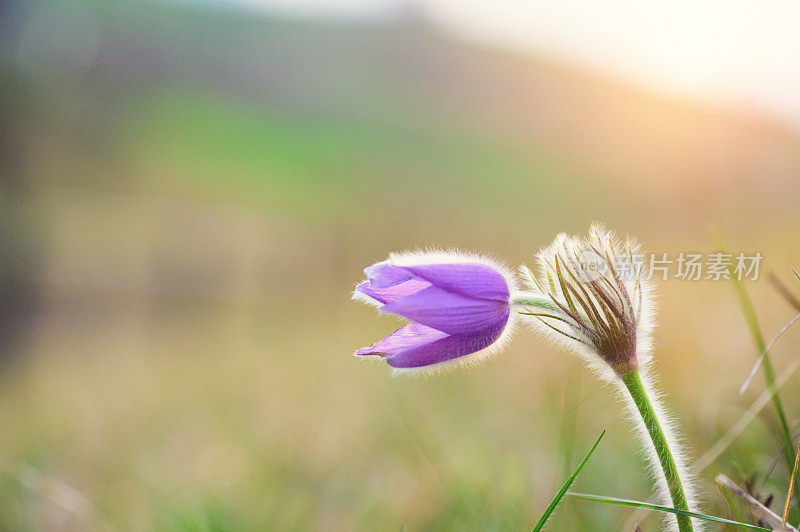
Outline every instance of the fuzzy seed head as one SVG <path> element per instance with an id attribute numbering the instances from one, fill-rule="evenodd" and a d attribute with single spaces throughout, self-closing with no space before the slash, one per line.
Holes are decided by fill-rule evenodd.
<path id="1" fill-rule="evenodd" d="M 557 342 L 582 355 L 602 374 L 611 377 L 637 370 L 649 355 L 653 308 L 652 296 L 638 244 L 629 238 L 622 242 L 599 224 L 593 224 L 587 237 L 558 235 L 552 244 L 537 254 L 537 274 L 522 266 L 522 274 L 528 286 L 530 299 L 518 298 L 517 305 L 523 307 L 520 313 L 529 317 L 532 324 Z"/>

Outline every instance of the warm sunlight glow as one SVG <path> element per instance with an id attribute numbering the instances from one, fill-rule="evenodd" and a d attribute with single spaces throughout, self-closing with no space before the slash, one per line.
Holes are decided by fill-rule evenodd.
<path id="1" fill-rule="evenodd" d="M 239 0 L 249 6 L 300 14 L 364 16 L 395 12 L 410 6 L 425 14 L 452 33 L 503 47 L 520 48 L 608 72 L 661 90 L 674 91 L 716 103 L 769 114 L 800 125 L 800 36 L 800 2 L 789 0 L 767 0 L 763 2 L 727 2 L 722 0 L 633 2 L 626 0 L 591 1 L 527 0 L 432 0 L 406 3 L 383 0 L 349 0 L 333 8 L 326 0 Z"/>

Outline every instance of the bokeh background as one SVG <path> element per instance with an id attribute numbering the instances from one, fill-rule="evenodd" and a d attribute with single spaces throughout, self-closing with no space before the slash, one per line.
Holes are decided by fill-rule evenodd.
<path id="1" fill-rule="evenodd" d="M 397 322 L 349 299 L 363 268 L 395 250 L 435 246 L 484 251 L 517 266 L 560 231 L 581 232 L 595 219 L 640 238 L 654 253 L 711 252 L 715 226 L 733 251 L 762 252 L 763 265 L 800 294 L 789 267 L 800 266 L 800 74 L 797 8 L 790 3 L 655 2 L 645 9 L 622 2 L 366 2 L 25 0 L 0 2 L 0 250 L 0 530 L 466 529 L 513 530 L 528 528 L 603 428 L 608 434 L 575 486 L 581 491 L 638 499 L 650 496 L 642 457 L 610 393 L 577 361 L 522 330 L 506 352 L 484 365 L 427 378 L 393 378 L 384 364 L 354 359 L 350 353 L 394 329 Z M 765 388 L 760 375 L 743 396 L 737 393 L 756 356 L 730 282 L 661 281 L 656 369 L 694 457 L 708 449 Z M 769 407 L 700 478 L 710 513 L 731 516 L 711 482 L 719 471 L 737 480 L 766 471 L 780 447 Z M 629 510 L 568 499 L 553 519 L 552 530 L 615 530 L 631 526 Z M 768 339 L 796 313 L 763 278 L 747 284 Z M 799 355 L 800 331 L 792 330 L 772 350 L 778 372 Z M 799 374 L 781 392 L 795 430 L 800 413 Z M 762 489 L 783 505 L 788 475 L 779 465 Z M 641 527 L 657 531 L 660 521 L 650 517 Z"/>

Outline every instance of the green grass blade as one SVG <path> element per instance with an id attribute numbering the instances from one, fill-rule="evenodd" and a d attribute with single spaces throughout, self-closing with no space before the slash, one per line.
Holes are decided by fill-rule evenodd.
<path id="1" fill-rule="evenodd" d="M 744 517 L 741 512 L 738 506 L 732 496 L 730 490 L 727 486 L 721 484 L 717 484 L 719 489 L 726 501 L 728 505 L 733 513 L 735 518 L 741 521 Z"/>
<path id="2" fill-rule="evenodd" d="M 732 262 L 728 267 L 730 279 L 734 288 L 756 349 L 757 355 L 762 358 L 762 368 L 768 388 L 775 391 L 771 398 L 781 437 L 788 469 L 792 468 L 795 460 L 794 447 L 788 423 L 783 404 L 775 386 L 774 372 L 771 361 L 766 352 L 766 343 L 751 299 L 745 287 L 744 282 L 735 275 Z M 713 236 L 722 253 L 730 254 L 721 235 L 716 231 Z"/>
<path id="3" fill-rule="evenodd" d="M 569 492 L 568 495 L 578 498 L 591 501 L 622 506 L 647 509 L 657 511 L 671 513 L 699 519 L 742 527 L 752 530 L 771 532 L 770 529 L 754 525 L 713 516 L 706 515 L 664 506 L 639 501 L 581 493 Z"/>
<path id="4" fill-rule="evenodd" d="M 795 276 L 799 281 L 800 279 L 800 274 L 796 269 L 792 268 L 792 270 Z"/>
<path id="5" fill-rule="evenodd" d="M 606 432 L 604 430 L 598 438 L 581 463 L 563 485 L 552 500 L 534 527 L 532 532 L 538 532 L 542 530 L 545 524 L 563 498 L 567 493 L 570 487 L 573 483 L 594 452 Z"/>

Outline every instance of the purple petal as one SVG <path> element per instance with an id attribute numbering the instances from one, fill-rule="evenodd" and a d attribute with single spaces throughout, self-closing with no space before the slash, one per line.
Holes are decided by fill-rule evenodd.
<path id="1" fill-rule="evenodd" d="M 361 356 L 376 355 L 385 357 L 388 364 L 396 368 L 414 368 L 427 366 L 443 362 L 474 353 L 488 347 L 496 341 L 502 333 L 508 317 L 479 333 L 468 335 L 449 335 L 437 330 L 415 323 L 411 323 L 399 329 L 371 346 L 360 349 L 356 354 Z"/>
<path id="2" fill-rule="evenodd" d="M 448 337 L 446 333 L 415 323 L 411 323 L 402 327 L 386 337 L 370 346 L 359 349 L 355 354 L 359 356 L 373 355 L 390 356 L 412 349 L 435 342 Z"/>
<path id="3" fill-rule="evenodd" d="M 504 276 L 492 267 L 481 263 L 446 263 L 409 266 L 401 267 L 413 275 L 445 290 L 474 298 L 502 300 L 507 301 L 510 296 L 509 286 Z"/>
<path id="4" fill-rule="evenodd" d="M 413 278 L 413 274 L 405 269 L 391 265 L 386 262 L 380 262 L 368 267 L 363 270 L 367 276 L 373 288 L 385 288 L 396 285 Z"/>
<path id="5" fill-rule="evenodd" d="M 391 303 L 396 300 L 413 294 L 431 286 L 431 284 L 425 281 L 412 279 L 387 288 L 376 288 L 372 286 L 370 281 L 366 281 L 359 284 L 356 288 L 356 290 L 383 304 Z"/>
<path id="6" fill-rule="evenodd" d="M 466 334 L 478 332 L 491 326 L 509 315 L 509 304 L 505 301 L 477 299 L 449 292 L 433 285 L 418 292 L 402 298 L 383 306 L 381 310 L 402 316 L 410 320 L 450 334 Z"/>

